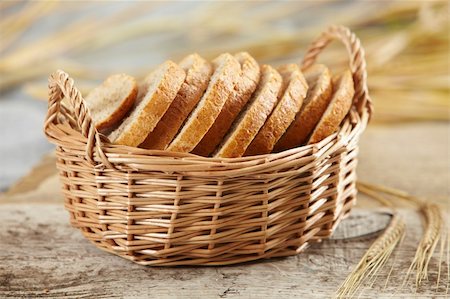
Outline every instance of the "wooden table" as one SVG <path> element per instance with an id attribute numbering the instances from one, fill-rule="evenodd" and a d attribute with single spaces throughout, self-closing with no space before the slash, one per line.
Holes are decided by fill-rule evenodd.
<path id="1" fill-rule="evenodd" d="M 86 297 L 105 298 L 119 297 L 186 298 L 330 298 L 376 237 L 377 233 L 390 218 L 378 213 L 376 204 L 360 195 L 358 205 L 350 218 L 342 223 L 332 239 L 314 245 L 298 256 L 223 267 L 179 267 L 175 268 L 143 267 L 99 250 L 84 239 L 79 232 L 68 225 L 68 215 L 63 208 L 54 167 L 54 159 L 50 154 L 32 172 L 0 197 L 0 297 L 55 297 L 82 298 Z M 442 204 L 446 209 L 446 219 L 450 215 L 448 201 L 450 193 L 449 123 L 428 123 L 424 124 L 389 126 L 371 126 L 365 134 L 361 143 L 360 162 L 358 173 L 361 180 L 404 189 L 413 194 L 426 197 Z M 437 253 L 431 261 L 429 279 L 416 291 L 411 283 L 404 287 L 400 287 L 407 269 L 412 260 L 422 231 L 420 217 L 406 205 L 401 211 L 407 224 L 407 233 L 404 241 L 372 287 L 365 288 L 360 298 L 412 297 L 425 298 L 444 297 L 449 280 L 448 274 L 448 261 L 442 261 L 442 276 L 438 288 L 436 282 L 439 259 Z M 394 269 L 385 287 L 385 279 L 390 268 Z"/>

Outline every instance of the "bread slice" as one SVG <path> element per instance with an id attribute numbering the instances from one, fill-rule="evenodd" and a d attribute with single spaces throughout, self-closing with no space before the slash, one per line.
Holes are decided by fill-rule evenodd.
<path id="1" fill-rule="evenodd" d="M 171 61 L 166 61 L 148 76 L 140 87 L 138 100 L 135 106 L 127 118 L 123 121 L 121 125 L 109 135 L 109 139 L 116 144 L 132 146 L 137 146 L 143 142 L 148 135 L 155 127 L 174 99 L 185 78 L 185 73 L 181 67 Z"/>
<path id="2" fill-rule="evenodd" d="M 207 89 L 201 99 L 188 118 L 186 122 L 175 138 L 167 148 L 169 151 L 182 152 L 191 152 L 211 127 L 219 114 L 228 98 L 232 95 L 235 83 L 238 78 L 240 70 L 239 62 L 229 53 L 222 54 L 213 61 L 214 71 Z"/>
<path id="3" fill-rule="evenodd" d="M 264 124 L 247 149 L 244 155 L 247 156 L 270 153 L 276 143 L 290 125 L 300 109 L 308 89 L 308 85 L 299 67 L 295 64 L 288 64 L 277 68 L 283 79 L 283 92 L 281 98 L 269 117 Z"/>
<path id="4" fill-rule="evenodd" d="M 249 99 L 256 88 L 260 75 L 260 68 L 255 59 L 245 52 L 240 52 L 234 56 L 240 64 L 241 68 L 240 75 L 235 85 L 234 92 L 225 103 L 220 113 L 212 126 L 192 152 L 202 156 L 208 156 L 212 153 L 222 140 L 234 121 Z"/>
<path id="5" fill-rule="evenodd" d="M 186 73 L 186 77 L 177 95 L 168 109 L 155 128 L 147 137 L 140 147 L 150 149 L 157 149 L 162 150 L 166 149 L 177 133 L 188 116 L 199 101 L 204 93 L 207 87 L 213 70 L 211 64 L 197 54 L 191 54 L 184 58 L 179 65 Z"/>
<path id="6" fill-rule="evenodd" d="M 131 108 L 136 100 L 138 89 L 136 81 L 133 77 L 125 74 L 117 74 L 109 77 L 99 86 L 93 89 L 85 98 L 88 109 L 97 129 L 99 130 L 103 130 L 113 126 L 120 121 Z"/>
<path id="7" fill-rule="evenodd" d="M 347 114 L 351 107 L 355 91 L 354 90 L 354 85 L 351 72 L 348 70 L 332 80 L 334 93 L 328 107 L 308 140 L 308 144 L 311 144 L 319 142 L 333 133 L 338 129 L 340 124 Z"/>
<path id="8" fill-rule="evenodd" d="M 263 125 L 277 103 L 277 99 L 282 89 L 282 79 L 279 73 L 274 69 L 266 64 L 261 67 L 261 77 L 255 92 L 232 126 L 214 155 L 216 157 L 224 157 L 228 158 L 235 157 L 240 157 L 244 154 L 246 149 Z"/>
<path id="9" fill-rule="evenodd" d="M 284 150 L 296 147 L 306 143 L 306 142 L 325 111 L 331 99 L 332 91 L 331 77 L 330 72 L 327 67 L 321 64 L 315 64 L 303 72 L 309 87 L 307 94 L 299 113 L 298 112 L 295 119 L 274 147 L 274 151 L 278 152 Z"/>

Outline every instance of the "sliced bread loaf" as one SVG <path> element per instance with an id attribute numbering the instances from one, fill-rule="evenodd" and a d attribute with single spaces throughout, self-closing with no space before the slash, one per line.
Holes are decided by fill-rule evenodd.
<path id="1" fill-rule="evenodd" d="M 300 109 L 308 89 L 308 85 L 299 67 L 295 64 L 287 64 L 277 69 L 283 78 L 283 90 L 281 98 L 272 112 L 264 124 L 247 149 L 244 155 L 247 156 L 270 153 L 276 143 L 290 125 Z"/>
<path id="2" fill-rule="evenodd" d="M 120 126 L 109 135 L 109 139 L 116 144 L 132 146 L 137 146 L 143 142 L 148 135 L 155 127 L 172 102 L 185 79 L 185 73 L 181 67 L 171 61 L 166 61 L 148 76 L 140 87 L 138 99 L 129 116 L 122 122 Z"/>
<path id="3" fill-rule="evenodd" d="M 353 101 L 354 91 L 354 85 L 351 72 L 348 70 L 339 76 L 333 78 L 332 82 L 334 91 L 330 102 L 327 108 L 319 122 L 312 133 L 307 144 L 311 144 L 319 142 L 333 133 L 338 129 L 340 124 L 347 114 L 351 107 Z"/>
<path id="4" fill-rule="evenodd" d="M 321 64 L 316 64 L 304 71 L 305 78 L 309 87 L 306 97 L 300 110 L 295 119 L 274 147 L 274 151 L 278 152 L 284 150 L 296 147 L 306 143 L 306 142 L 325 111 L 331 99 L 332 90 L 331 77 L 330 72 L 327 67 Z"/>
<path id="5" fill-rule="evenodd" d="M 234 121 L 249 99 L 256 88 L 260 75 L 260 68 L 255 59 L 245 52 L 240 52 L 234 56 L 240 64 L 240 75 L 235 85 L 233 93 L 225 103 L 220 113 L 212 126 L 192 152 L 202 156 L 208 156 L 212 153 L 222 140 Z"/>
<path id="6" fill-rule="evenodd" d="M 119 122 L 131 108 L 136 100 L 138 89 L 136 81 L 133 77 L 125 74 L 117 74 L 109 77 L 99 86 L 93 89 L 85 98 L 86 104 L 97 129 L 102 130 L 110 128 Z"/>
<path id="7" fill-rule="evenodd" d="M 230 130 L 227 134 L 222 142 L 217 149 L 214 155 L 216 157 L 224 157 L 228 158 L 235 157 L 240 157 L 244 154 L 246 149 L 263 125 L 277 103 L 277 99 L 282 89 L 282 79 L 279 73 L 274 69 L 266 64 L 261 67 L 261 77 L 255 92 L 243 110 L 233 124 Z"/>
<path id="8" fill-rule="evenodd" d="M 147 137 L 140 147 L 150 149 L 158 149 L 162 150 L 166 149 L 177 133 L 188 116 L 199 101 L 207 88 L 212 72 L 212 68 L 211 64 L 197 54 L 193 54 L 184 58 L 179 65 L 186 73 L 186 77 L 177 95 L 168 109 L 155 128 Z"/>
<path id="9" fill-rule="evenodd" d="M 229 53 L 222 54 L 213 61 L 214 71 L 206 91 L 175 138 L 170 144 L 167 149 L 170 151 L 181 152 L 191 152 L 211 127 L 219 114 L 228 98 L 232 95 L 235 83 L 238 78 L 240 70 L 239 62 Z"/>

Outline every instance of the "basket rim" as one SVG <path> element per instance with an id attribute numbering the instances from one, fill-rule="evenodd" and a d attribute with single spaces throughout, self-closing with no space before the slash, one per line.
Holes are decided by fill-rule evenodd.
<path id="1" fill-rule="evenodd" d="M 288 174 L 289 170 L 281 173 L 268 174 L 267 170 L 271 168 L 277 168 L 282 165 L 287 168 L 291 165 L 310 160 L 306 166 L 292 172 L 292 174 L 307 171 L 329 155 L 346 147 L 351 142 L 357 141 L 360 135 L 364 131 L 369 115 L 366 113 L 362 120 L 354 111 L 348 115 L 339 131 L 329 136 L 318 143 L 294 148 L 279 152 L 262 155 L 237 158 L 222 158 L 204 157 L 189 153 L 181 153 L 158 150 L 151 150 L 102 142 L 101 153 L 97 150 L 93 153 L 94 168 L 101 170 L 108 167 L 105 163 L 105 159 L 114 169 L 125 172 L 130 170 L 143 171 L 182 172 L 186 175 L 205 176 L 233 176 L 260 175 L 261 179 L 272 178 Z M 49 126 L 49 134 L 53 136 L 53 143 L 62 148 L 74 146 L 73 140 L 80 142 L 80 154 L 85 154 L 82 150 L 88 142 L 87 138 L 73 128 L 66 122 Z"/>

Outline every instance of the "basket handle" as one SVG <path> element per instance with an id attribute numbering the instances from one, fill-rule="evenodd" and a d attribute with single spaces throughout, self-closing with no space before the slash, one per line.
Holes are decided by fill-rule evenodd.
<path id="1" fill-rule="evenodd" d="M 80 92 L 74 85 L 74 81 L 68 74 L 61 70 L 58 70 L 49 76 L 49 83 L 48 87 L 49 91 L 48 109 L 44 125 L 44 131 L 47 137 L 51 140 L 57 139 L 53 135 L 51 129 L 52 124 L 56 125 L 59 124 L 58 113 L 68 113 L 61 110 L 61 101 L 64 97 L 68 98 L 73 109 L 72 111 L 74 119 L 76 122 L 81 133 L 87 140 L 85 157 L 90 163 L 95 164 L 94 159 L 94 148 L 96 150 L 103 162 L 110 166 L 111 166 L 102 149 L 102 143 L 101 136 L 95 127 L 95 126 L 85 102 Z"/>
<path id="2" fill-rule="evenodd" d="M 366 63 L 364 51 L 359 40 L 354 33 L 350 31 L 347 27 L 334 25 L 329 27 L 327 31 L 323 32 L 320 37 L 311 44 L 306 52 L 306 53 L 302 62 L 302 69 L 304 70 L 313 64 L 318 56 L 328 44 L 335 40 L 340 40 L 345 46 L 348 52 L 350 61 L 349 62 L 353 78 L 355 89 L 355 102 L 358 114 L 362 117 L 365 112 L 369 113 L 369 120 L 373 110 L 373 104 L 368 92 Z"/>

